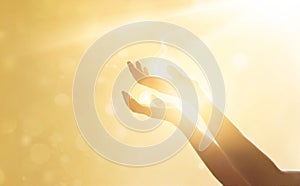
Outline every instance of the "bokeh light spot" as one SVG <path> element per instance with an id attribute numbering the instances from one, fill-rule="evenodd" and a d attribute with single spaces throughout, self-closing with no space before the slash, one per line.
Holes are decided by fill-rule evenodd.
<path id="1" fill-rule="evenodd" d="M 7 134 L 11 133 L 15 131 L 17 126 L 17 121 L 14 119 L 9 119 L 1 121 L 0 128 L 1 132 Z"/>
<path id="2" fill-rule="evenodd" d="M 61 106 L 65 106 L 69 104 L 70 100 L 69 96 L 63 93 L 59 93 L 61 94 L 56 95 L 54 99 L 56 105 Z"/>
<path id="3" fill-rule="evenodd" d="M 42 164 L 47 162 L 49 160 L 50 156 L 50 150 L 48 146 L 44 144 L 36 144 L 32 146 L 30 150 L 30 157 L 33 162 L 38 164 Z"/>
<path id="4" fill-rule="evenodd" d="M 43 132 L 44 128 L 44 124 L 36 119 L 34 118 L 28 118 L 23 120 L 23 126 L 25 134 L 29 135 L 30 136 L 38 136 Z"/>
<path id="5" fill-rule="evenodd" d="M 25 135 L 23 137 L 22 135 L 21 141 L 21 145 L 26 146 L 28 146 L 31 142 L 31 138 L 29 136 Z"/>

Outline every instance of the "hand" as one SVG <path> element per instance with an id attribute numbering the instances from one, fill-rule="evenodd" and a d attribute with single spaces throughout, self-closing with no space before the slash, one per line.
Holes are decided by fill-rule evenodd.
<path id="1" fill-rule="evenodd" d="M 174 88 L 170 83 L 163 79 L 159 77 L 149 75 L 149 73 L 147 67 L 145 67 L 143 68 L 140 62 L 136 62 L 136 65 L 135 65 L 129 61 L 127 63 L 130 71 L 135 80 L 140 84 L 145 86 L 156 90 L 162 93 L 167 94 L 173 96 L 177 96 L 177 94 Z"/>
<path id="2" fill-rule="evenodd" d="M 181 113 L 178 109 L 174 108 L 165 107 L 163 106 L 169 104 L 164 102 L 161 99 L 157 98 L 154 100 L 154 104 L 150 106 L 146 105 L 143 105 L 139 103 L 130 95 L 126 92 L 122 90 L 122 93 L 124 100 L 126 104 L 132 112 L 140 114 L 143 114 L 149 117 L 157 119 L 162 119 L 166 121 L 168 121 L 172 123 L 176 126 L 179 122 L 180 121 Z"/>
<path id="3" fill-rule="evenodd" d="M 151 109 L 149 107 L 142 105 L 139 103 L 126 92 L 124 91 L 122 91 L 123 98 L 127 106 L 128 106 L 130 110 L 136 113 L 142 114 L 146 115 L 150 117 L 151 115 Z"/>
<path id="4" fill-rule="evenodd" d="M 134 64 L 129 61 L 127 63 L 130 71 L 136 81 L 138 82 L 143 79 L 149 76 L 149 73 L 147 68 L 145 66 L 142 70 L 142 66 L 141 63 L 137 61 L 136 64 L 136 66 L 134 66 Z"/>
<path id="5" fill-rule="evenodd" d="M 146 66 L 143 68 L 140 62 L 136 62 L 136 66 L 132 63 L 129 60 L 127 63 L 130 71 L 132 75 L 137 81 L 140 84 L 145 86 L 156 90 L 164 94 L 167 94 L 173 96 L 178 97 L 178 95 L 174 87 L 167 81 L 159 77 L 153 76 L 150 75 Z M 172 66 L 168 66 L 167 69 L 168 72 L 177 83 L 178 88 L 184 89 L 187 84 L 191 82 L 192 82 L 193 85 L 195 89 L 198 94 L 201 104 L 210 102 L 207 96 L 204 92 L 199 85 L 197 81 L 193 80 L 190 79 L 174 67 Z M 193 99 L 191 100 L 184 100 L 186 101 L 190 104 L 195 106 L 196 108 L 195 102 Z"/>

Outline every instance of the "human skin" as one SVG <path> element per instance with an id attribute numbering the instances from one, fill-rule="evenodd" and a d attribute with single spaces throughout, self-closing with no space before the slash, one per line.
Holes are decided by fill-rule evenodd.
<path id="1" fill-rule="evenodd" d="M 197 153 L 214 176 L 224 185 L 249 185 L 247 181 L 238 173 L 230 163 L 225 155 L 217 145 L 213 143 L 204 151 L 199 151 L 199 141 L 203 136 L 201 132 L 196 128 L 194 132 L 191 136 L 189 134 L 185 134 L 188 139 L 189 139 L 190 143 L 193 148 Z M 178 127 L 180 120 L 184 121 L 185 125 L 194 126 L 194 124 L 190 122 L 187 118 L 181 118 L 180 111 L 177 109 L 173 109 L 167 108 L 169 109 L 164 110 L 160 108 L 146 106 L 140 104 L 127 93 L 126 92 L 122 92 L 125 101 L 128 106 L 133 112 L 146 115 L 153 118 L 159 119 L 163 119 L 171 123 L 175 126 Z M 164 112 L 164 118 L 161 113 Z"/>
<path id="2" fill-rule="evenodd" d="M 199 151 L 199 144 L 204 135 L 197 128 L 194 133 L 189 139 L 191 145 L 215 177 L 224 185 L 300 185 L 300 173 L 297 171 L 283 171 L 278 168 L 267 155 L 266 155 L 242 134 L 226 116 L 218 110 L 198 85 L 195 84 L 201 105 L 199 112 L 205 123 L 209 123 L 211 115 L 213 109 L 223 115 L 222 124 L 217 136 L 214 138 L 217 143 L 212 142 L 208 148 L 203 151 Z M 166 81 L 157 77 L 150 76 L 147 67 L 142 68 L 141 64 L 137 62 L 135 67 L 133 63 L 127 62 L 128 66 L 131 73 L 138 83 L 145 86 L 156 90 L 162 93 L 174 96 L 176 96 L 176 93 L 173 87 Z M 161 116 L 159 108 L 150 107 L 145 105 L 142 105 L 137 102 L 128 94 L 124 92 L 123 93 L 124 98 L 129 108 L 134 112 L 144 114 L 150 117 L 157 118 Z M 172 108 L 166 108 L 164 118 L 159 118 L 170 122 L 177 127 L 183 114 L 180 110 Z M 182 80 L 186 77 L 177 72 L 172 69 L 173 75 Z M 189 120 L 185 118 L 184 122 L 192 125 Z"/>

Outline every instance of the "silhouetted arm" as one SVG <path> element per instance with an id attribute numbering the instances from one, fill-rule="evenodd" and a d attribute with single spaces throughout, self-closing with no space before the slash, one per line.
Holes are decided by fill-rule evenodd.
<path id="1" fill-rule="evenodd" d="M 184 133 L 189 140 L 193 148 L 197 153 L 214 176 L 224 185 L 239 185 L 243 186 L 249 185 L 245 179 L 236 171 L 220 148 L 213 142 L 205 151 L 199 151 L 199 143 L 202 137 L 202 134 L 197 127 L 196 129 L 191 137 Z M 185 125 L 186 126 L 194 128 L 195 124 L 191 123 L 186 117 L 181 118 L 181 113 L 178 109 L 167 108 L 166 110 L 159 108 L 146 106 L 140 104 L 127 93 L 126 92 L 122 92 L 125 101 L 127 105 L 133 112 L 137 113 L 144 114 L 150 117 L 159 119 L 163 119 L 169 122 L 178 127 L 180 120 L 182 119 Z M 161 113 L 165 113 L 163 118 L 161 118 L 163 114 Z"/>

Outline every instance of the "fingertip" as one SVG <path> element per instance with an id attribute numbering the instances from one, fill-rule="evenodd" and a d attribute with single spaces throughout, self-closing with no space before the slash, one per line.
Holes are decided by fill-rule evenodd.
<path id="1" fill-rule="evenodd" d="M 129 104 L 129 100 L 130 98 L 128 93 L 124 91 L 121 91 L 122 95 L 124 100 L 127 105 Z"/>
<path id="2" fill-rule="evenodd" d="M 133 63 L 130 61 L 128 61 L 127 64 L 130 70 L 131 70 L 135 68 Z"/>
<path id="3" fill-rule="evenodd" d="M 122 91 L 121 92 L 123 96 L 128 96 L 130 94 L 126 93 L 128 92 Z"/>
<path id="4" fill-rule="evenodd" d="M 136 61 L 136 64 L 137 68 L 141 69 L 141 63 L 138 61 Z"/>

